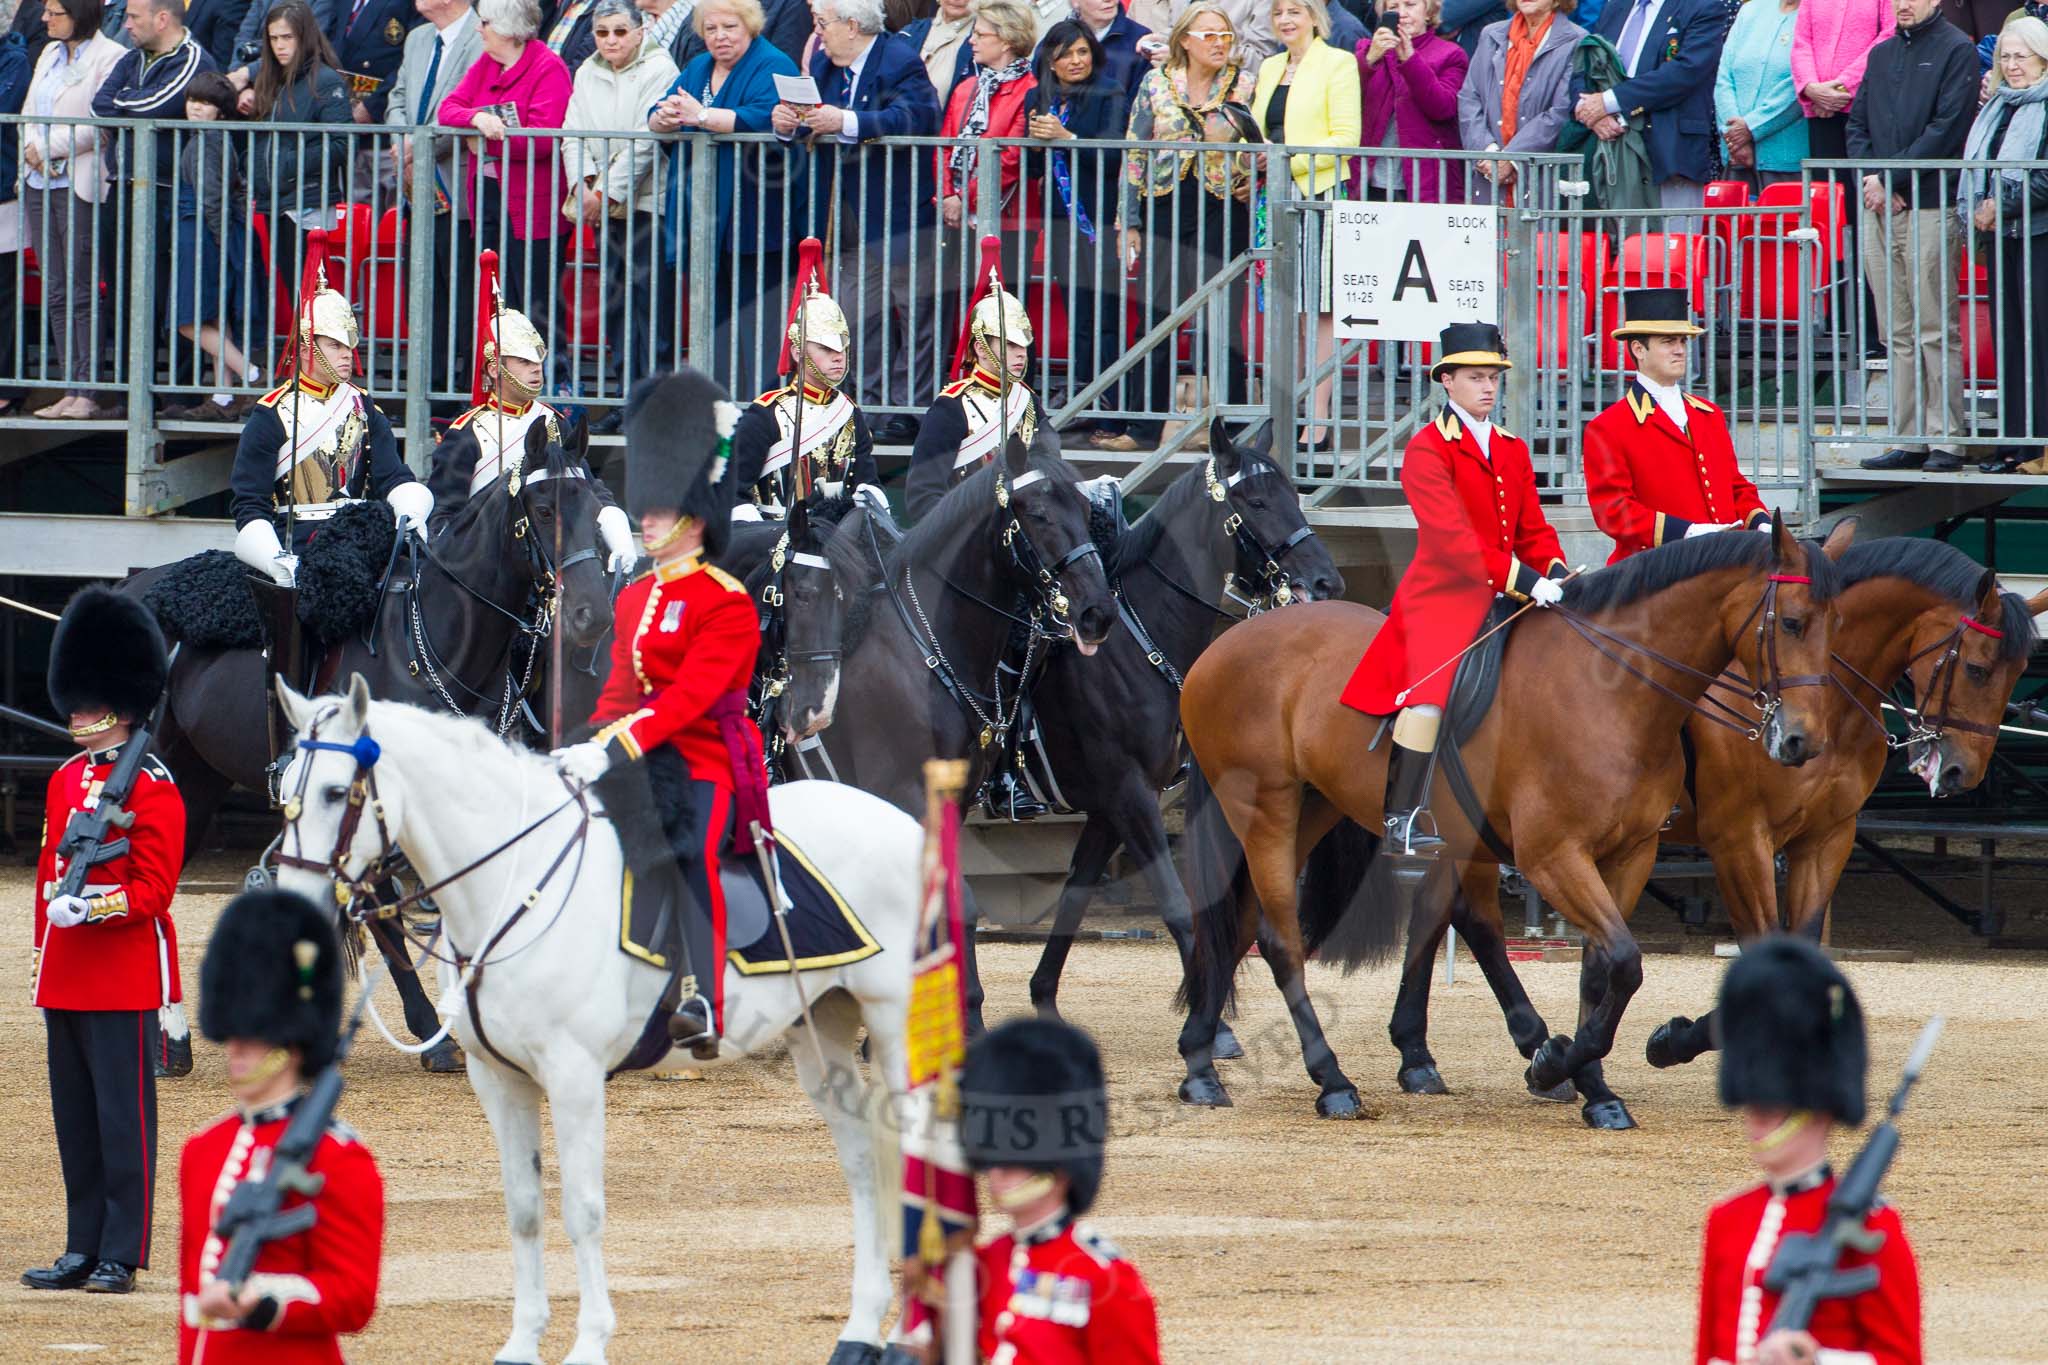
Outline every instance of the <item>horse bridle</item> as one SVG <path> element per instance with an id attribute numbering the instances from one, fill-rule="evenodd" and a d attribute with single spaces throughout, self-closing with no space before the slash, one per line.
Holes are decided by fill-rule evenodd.
<path id="1" fill-rule="evenodd" d="M 995 479 L 995 499 L 1005 521 L 1000 533 L 1001 543 L 1010 553 L 1013 566 L 1032 586 L 1034 597 L 1029 622 L 1033 629 L 1058 640 L 1074 633 L 1068 614 L 1071 605 L 1059 583 L 1060 576 L 1071 567 L 1093 556 L 1100 563 L 1100 549 L 1085 533 L 1077 544 L 1047 566 L 1046 561 L 1019 521 L 1012 505 L 1013 493 L 1046 477 L 1042 470 L 1030 470 L 1009 481 L 999 467 Z M 1044 622 L 1050 622 L 1054 629 L 1045 630 Z"/>
<path id="2" fill-rule="evenodd" d="M 791 651 L 787 642 L 787 623 L 783 614 L 785 574 L 792 565 L 827 574 L 836 599 L 845 601 L 845 593 L 829 560 L 819 554 L 793 549 L 787 528 L 778 539 L 770 558 L 771 573 L 760 590 L 758 614 L 763 635 L 762 656 L 772 661 L 762 673 L 760 693 L 754 702 L 755 719 L 762 728 L 771 763 L 778 762 L 785 745 L 780 726 L 773 724 L 773 713 L 792 678 L 792 662 L 839 667 L 843 656 L 842 647 Z"/>
<path id="3" fill-rule="evenodd" d="M 1755 623 L 1766 674 L 1759 686 L 1731 669 L 1728 676 L 1710 675 L 1620 635 L 1560 604 L 1556 609 L 1568 625 L 1599 652 L 1640 681 L 1704 719 L 1757 741 L 1782 705 L 1782 692 L 1792 688 L 1836 685 L 1832 674 L 1785 676 L 1780 668 L 1777 645 L 1778 625 L 1777 594 L 1784 584 L 1811 585 L 1811 576 L 1771 572 L 1758 602 L 1735 633 L 1739 637 Z M 1603 646 L 1603 640 L 1650 660 L 1656 664 L 1707 684 L 1698 701 L 1689 699 Z M 1748 688 L 1748 700 L 1760 712 L 1754 719 L 1712 694 L 1715 688 Z"/>
<path id="4" fill-rule="evenodd" d="M 1245 608 L 1248 617 L 1293 603 L 1293 589 L 1284 576 L 1283 562 L 1288 555 L 1316 534 L 1306 520 L 1275 548 L 1269 549 L 1252 529 L 1243 513 L 1232 509 L 1225 518 L 1222 530 L 1232 538 L 1238 553 L 1240 567 L 1246 563 L 1256 564 L 1264 592 L 1250 595 L 1239 592 L 1239 572 L 1235 568 L 1225 581 L 1225 595 Z M 1218 479 L 1213 455 L 1204 465 L 1205 490 L 1212 501 L 1226 504 L 1229 490 L 1254 477 L 1279 477 L 1278 469 L 1265 465 L 1233 473 L 1226 479 Z"/>
<path id="5" fill-rule="evenodd" d="M 1996 640 L 2004 639 L 2004 632 L 1963 613 L 1947 634 L 1909 657 L 1900 673 L 1910 683 L 1912 666 L 1932 655 L 1939 655 L 1925 693 L 1930 699 L 1939 698 L 1933 710 L 1893 702 L 1907 719 L 1909 728 L 1903 736 L 1893 736 L 1879 714 L 1838 677 L 1831 680 L 1883 736 L 1887 749 L 1896 750 L 1922 743 L 1937 743 L 1949 729 L 1995 739 L 2000 734 L 1999 726 L 1956 716 L 1950 709 L 1956 673 L 1960 666 L 1960 645 L 1967 632 L 1974 631 Z M 1831 661 L 1883 699 L 1889 691 L 1835 653 Z"/>

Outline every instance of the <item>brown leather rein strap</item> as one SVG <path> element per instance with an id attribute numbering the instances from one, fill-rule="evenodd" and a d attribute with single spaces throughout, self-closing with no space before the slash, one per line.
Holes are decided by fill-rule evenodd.
<path id="1" fill-rule="evenodd" d="M 1909 731 L 1900 737 L 1892 735 L 1880 714 L 1837 677 L 1834 683 L 1883 737 L 1887 748 L 1896 750 L 1921 742 L 1934 742 L 1950 729 L 1996 739 L 2000 727 L 1953 715 L 1949 710 L 1956 671 L 1960 664 L 1959 645 L 1966 631 L 1973 630 L 2001 640 L 2004 633 L 1963 614 L 1948 635 L 1910 656 L 1900 673 L 1909 678 L 1912 665 L 1931 655 L 1940 654 L 1928 690 L 1930 698 L 1938 694 L 1937 710 L 1928 711 L 1895 701 L 1891 702 L 1907 720 Z M 1877 695 L 1882 706 L 1889 691 L 1837 654 L 1832 661 Z"/>

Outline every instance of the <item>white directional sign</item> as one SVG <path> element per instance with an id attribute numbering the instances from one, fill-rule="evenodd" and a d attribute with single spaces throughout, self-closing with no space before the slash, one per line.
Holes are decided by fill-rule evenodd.
<path id="1" fill-rule="evenodd" d="M 1340 339 L 1436 341 L 1443 327 L 1458 322 L 1498 322 L 1498 210 L 1492 206 L 1412 203 L 1339 201 L 1332 206 L 1334 334 Z"/>

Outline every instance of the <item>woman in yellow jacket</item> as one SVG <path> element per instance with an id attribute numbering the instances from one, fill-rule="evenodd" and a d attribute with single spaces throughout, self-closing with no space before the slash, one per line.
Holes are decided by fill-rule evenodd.
<path id="1" fill-rule="evenodd" d="M 1269 11 L 1274 32 L 1285 47 L 1262 62 L 1258 75 L 1252 110 L 1268 141 L 1293 146 L 1358 147 L 1362 131 L 1360 78 L 1356 58 L 1324 41 L 1332 29 L 1324 0 L 1274 0 Z M 1310 369 L 1325 363 L 1333 348 L 1330 269 L 1323 212 L 1303 213 L 1300 313 L 1315 318 Z M 1295 193 L 1304 198 L 1333 199 L 1346 174 L 1347 157 L 1301 153 L 1290 156 Z M 1333 384 L 1327 377 L 1315 387 L 1315 417 L 1324 423 L 1324 434 L 1309 444 L 1311 450 L 1333 449 L 1336 436 L 1329 423 Z M 1270 186 L 1267 194 L 1286 193 L 1286 186 Z M 1277 312 L 1268 300 L 1269 319 Z"/>

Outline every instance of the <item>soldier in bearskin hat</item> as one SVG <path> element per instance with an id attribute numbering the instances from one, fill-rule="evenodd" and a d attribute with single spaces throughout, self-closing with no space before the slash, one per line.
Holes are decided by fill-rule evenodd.
<path id="1" fill-rule="evenodd" d="M 759 645 L 758 617 L 743 584 L 708 560 L 723 550 L 729 534 L 734 493 L 728 463 L 738 409 L 712 379 L 688 367 L 678 373 L 642 382 L 628 399 L 627 420 L 627 507 L 636 519 L 652 569 L 622 590 L 616 602 L 611 673 L 590 720 L 599 728 L 590 740 L 555 752 L 563 773 L 595 785 L 617 830 L 637 897 L 665 895 L 662 883 L 678 868 L 691 902 L 680 916 L 686 967 L 676 975 L 670 1036 L 706 1056 L 714 1054 L 721 1027 L 726 912 L 718 872 L 719 853 L 732 833 L 735 788 L 765 782 L 759 736 L 745 710 Z"/>
<path id="2" fill-rule="evenodd" d="M 1002 1024 L 969 1047 L 959 1079 L 962 1145 L 970 1166 L 985 1179 L 990 1201 L 1011 1220 L 1011 1230 L 976 1249 L 980 1311 L 979 1348 L 982 1358 L 1022 1365 L 1086 1362 L 1144 1365 L 1160 1361 L 1156 1308 L 1142 1276 L 1113 1244 L 1077 1221 L 1093 1205 L 1101 1185 L 1108 1118 L 1106 1085 L 1099 1052 L 1089 1035 L 1061 1021 L 1027 1018 Z"/>
<path id="3" fill-rule="evenodd" d="M 1876 1267 L 1877 1286 L 1853 1297 L 1823 1299 L 1805 1331 L 1766 1333 L 1779 1299 L 1763 1282 L 1778 1246 L 1787 1236 L 1820 1230 L 1836 1180 L 1828 1162 L 1828 1140 L 1837 1126 L 1855 1128 L 1865 1120 L 1867 1055 L 1864 1019 L 1854 992 L 1837 967 L 1805 939 L 1777 935 L 1748 946 L 1724 978 L 1716 1016 L 1721 1032 L 1720 1099 L 1740 1109 L 1752 1156 L 1766 1181 L 1715 1206 L 1707 1216 L 1695 1365 L 1798 1365 L 1826 1361 L 1918 1365 L 1923 1356 L 1917 1265 L 1896 1210 L 1882 1205 L 1871 1214 L 1865 1228 L 1881 1241 L 1873 1251 L 1850 1253 L 1841 1268 Z"/>
<path id="4" fill-rule="evenodd" d="M 315 1217 L 309 1228 L 264 1244 L 247 1279 L 236 1287 L 216 1278 L 229 1243 L 214 1230 L 238 1184 L 263 1178 L 308 1084 L 336 1058 L 343 987 L 340 949 L 328 917 L 302 896 L 282 891 L 251 891 L 236 897 L 221 914 L 201 966 L 200 1027 L 207 1038 L 224 1045 L 235 1109 L 186 1140 L 181 1159 L 180 1364 L 339 1362 L 338 1336 L 362 1331 L 375 1311 L 385 1211 L 381 1176 L 371 1154 L 345 1125 L 332 1121 L 305 1165 L 320 1182 L 317 1194 L 287 1193 L 279 1212 L 310 1203 Z"/>
<path id="5" fill-rule="evenodd" d="M 159 1053 L 159 1008 L 175 999 L 175 940 L 170 933 L 170 911 L 185 850 L 185 809 L 168 770 L 152 755 L 143 757 L 122 806 L 133 822 L 115 835 L 126 848 L 74 838 L 74 818 L 97 810 L 135 729 L 146 723 L 167 681 L 168 664 L 161 631 L 140 600 L 90 586 L 71 599 L 54 633 L 47 683 L 53 703 L 83 751 L 58 768 L 48 784 L 43 844 L 37 869 L 31 999 L 44 1012 L 51 1097 L 66 1197 L 67 1229 L 64 1253 L 49 1267 L 28 1270 L 21 1278 L 30 1288 L 126 1294 L 149 1259 L 156 1131 L 155 1061 Z"/>

